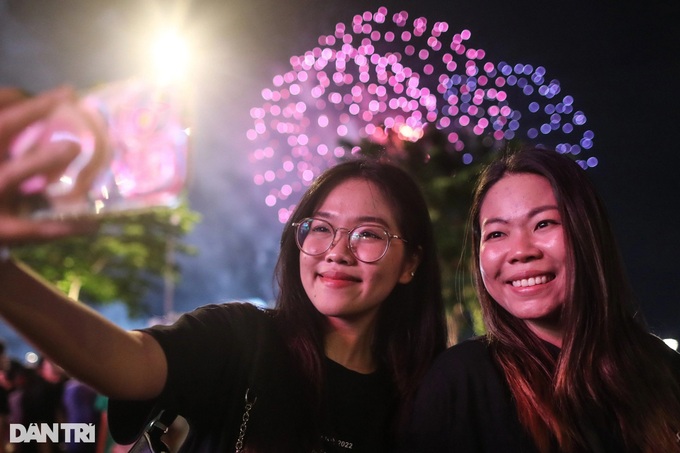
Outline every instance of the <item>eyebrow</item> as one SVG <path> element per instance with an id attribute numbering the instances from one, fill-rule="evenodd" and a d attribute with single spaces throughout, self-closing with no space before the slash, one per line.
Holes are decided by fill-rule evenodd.
<path id="1" fill-rule="evenodd" d="M 558 205 L 542 205 L 544 206 L 539 206 L 530 210 L 525 217 L 528 219 L 533 217 L 543 212 L 551 210 L 558 210 Z M 497 223 L 505 224 L 510 223 L 506 219 L 499 217 L 493 217 L 486 220 L 481 226 L 485 226 L 490 224 Z"/>
<path id="2" fill-rule="evenodd" d="M 387 227 L 389 226 L 387 222 L 383 218 L 374 216 L 360 216 L 355 219 L 357 224 L 370 223 L 375 223 Z M 320 217 L 326 219 L 331 219 L 336 216 L 328 212 L 323 211 L 319 211 L 314 214 L 315 217 Z"/>

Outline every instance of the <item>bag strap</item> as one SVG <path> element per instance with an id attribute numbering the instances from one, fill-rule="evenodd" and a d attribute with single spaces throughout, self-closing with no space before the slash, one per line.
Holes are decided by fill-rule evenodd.
<path id="1" fill-rule="evenodd" d="M 257 400 L 257 396 L 253 400 L 249 400 L 248 396 L 250 388 L 247 388 L 245 395 L 245 406 L 244 413 L 242 417 L 242 422 L 239 428 L 239 435 L 237 441 L 235 445 L 235 453 L 241 453 L 243 450 L 245 435 L 247 428 L 247 424 L 250 418 L 250 411 L 253 407 Z"/>
<path id="2" fill-rule="evenodd" d="M 263 386 L 262 379 L 256 379 L 261 376 L 260 370 L 264 361 L 269 359 L 265 353 L 269 346 L 269 342 L 274 341 L 271 336 L 275 330 L 273 315 L 273 311 L 269 309 L 262 310 L 268 319 L 268 323 L 264 341 L 258 341 L 259 346 L 256 350 L 251 367 L 248 383 L 249 387 L 245 390 L 245 399 L 244 412 L 242 416 L 242 422 L 239 428 L 239 434 L 235 446 L 235 453 L 241 453 L 243 449 L 247 427 L 250 417 L 250 412 L 253 408 L 257 400 L 257 393 L 262 390 Z"/>
<path id="3" fill-rule="evenodd" d="M 142 435 L 131 448 L 128 453 L 170 453 L 170 449 L 161 439 L 162 435 L 165 434 L 176 417 L 175 413 L 165 410 L 161 410 L 159 414 L 151 421 Z"/>

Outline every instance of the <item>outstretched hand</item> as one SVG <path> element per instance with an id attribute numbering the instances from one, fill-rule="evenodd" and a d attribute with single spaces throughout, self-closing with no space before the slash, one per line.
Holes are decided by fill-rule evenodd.
<path id="1" fill-rule="evenodd" d="M 27 196 L 29 191 L 39 191 L 41 187 L 28 187 L 28 181 L 51 181 L 58 177 L 68 165 L 80 152 L 80 147 L 75 143 L 63 140 L 49 143 L 38 143 L 19 156 L 12 156 L 10 150 L 14 139 L 27 127 L 35 122 L 45 118 L 59 105 L 74 101 L 74 92 L 68 88 L 60 88 L 46 92 L 34 97 L 28 97 L 20 91 L 12 88 L 0 88 L 0 246 L 43 241 L 69 235 L 87 232 L 94 228 L 92 223 L 79 220 L 43 220 L 31 219 L 20 214 L 19 209 L 23 197 Z"/>

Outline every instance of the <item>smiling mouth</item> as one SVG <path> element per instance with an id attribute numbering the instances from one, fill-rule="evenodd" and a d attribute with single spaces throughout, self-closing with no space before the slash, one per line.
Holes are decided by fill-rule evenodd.
<path id="1" fill-rule="evenodd" d="M 529 287 L 547 283 L 547 282 L 551 281 L 555 278 L 554 275 L 542 275 L 525 279 L 515 280 L 510 282 L 513 287 Z"/>
<path id="2" fill-rule="evenodd" d="M 326 274 L 317 274 L 323 279 L 329 281 L 340 281 L 357 282 L 362 281 L 358 278 L 344 274 L 334 274 L 328 273 Z"/>

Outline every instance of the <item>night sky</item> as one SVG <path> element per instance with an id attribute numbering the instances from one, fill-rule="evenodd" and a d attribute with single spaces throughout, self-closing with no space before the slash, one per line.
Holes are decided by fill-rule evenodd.
<path id="1" fill-rule="evenodd" d="M 202 213 L 205 220 L 187 240 L 199 248 L 200 256 L 184 261 L 185 273 L 176 295 L 176 309 L 181 310 L 220 300 L 252 298 L 269 299 L 272 293 L 272 273 L 280 230 L 275 212 L 264 205 L 252 179 L 245 131 L 252 126 L 249 109 L 262 103 L 261 88 L 271 85 L 271 77 L 287 69 L 288 59 L 317 45 L 317 36 L 332 33 L 337 22 L 349 23 L 354 15 L 386 5 L 390 14 L 404 10 L 413 18 L 424 15 L 430 22 L 446 21 L 453 30 L 470 29 L 474 45 L 485 50 L 491 59 L 544 66 L 578 102 L 595 134 L 593 152 L 600 164 L 588 170 L 601 192 L 609 210 L 637 298 L 653 331 L 663 337 L 680 337 L 680 275 L 676 256 L 680 251 L 678 184 L 680 125 L 680 35 L 677 24 L 680 19 L 680 3 L 673 1 L 632 2 L 592 0 L 561 1 L 441 0 L 406 1 L 256 0 L 207 1 L 184 2 L 187 28 L 202 38 L 195 87 L 196 120 L 194 148 L 195 167 L 189 193 L 192 208 Z M 21 86 L 33 92 L 66 82 L 80 88 L 133 75 L 142 60 L 138 55 L 137 38 L 153 19 L 170 12 L 174 2 L 126 1 L 112 2 L 77 0 L 0 0 L 0 84 Z"/>

